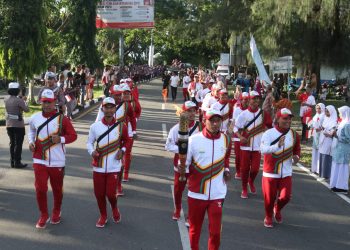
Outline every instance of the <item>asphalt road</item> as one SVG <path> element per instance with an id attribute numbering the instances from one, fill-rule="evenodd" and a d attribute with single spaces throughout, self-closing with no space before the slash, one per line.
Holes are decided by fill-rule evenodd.
<path id="1" fill-rule="evenodd" d="M 164 151 L 165 133 L 178 121 L 172 102 L 162 105 L 160 81 L 154 80 L 151 85 L 140 86 L 140 97 L 143 110 L 138 126 L 138 140 L 134 143 L 130 182 L 124 185 L 125 196 L 117 200 L 123 218 L 120 224 L 115 224 L 110 219 L 105 229 L 96 229 L 95 224 L 98 217 L 98 210 L 93 192 L 90 159 L 86 149 L 86 144 L 89 128 L 98 113 L 96 109 L 75 120 L 74 125 L 78 133 L 78 140 L 67 146 L 67 161 L 62 212 L 62 222 L 58 225 L 48 225 L 45 230 L 37 230 L 34 226 L 39 215 L 35 199 L 33 171 L 31 167 L 21 170 L 9 168 L 8 138 L 4 127 L 0 127 L 0 249 L 103 249 L 142 250 L 161 249 L 178 250 L 189 245 L 185 237 L 181 238 L 179 228 L 184 232 L 182 222 L 177 223 L 172 220 L 173 202 L 171 189 L 173 173 L 172 164 L 172 154 Z M 261 191 L 261 173 L 258 178 L 257 188 L 258 194 L 246 200 L 240 198 L 240 182 L 234 179 L 229 185 L 229 190 L 224 206 L 222 240 L 221 249 L 350 249 L 350 204 L 341 199 L 311 177 L 296 167 L 293 176 L 293 196 L 291 201 L 283 211 L 284 223 L 267 230 L 263 225 L 264 212 Z M 207 224 L 202 228 L 201 249 L 205 249 L 208 235 Z M 31 158 L 25 139 L 23 156 L 24 162 L 30 163 Z M 49 190 L 49 207 L 52 207 L 52 194 Z M 186 212 L 186 200 L 184 196 L 184 211 Z M 179 89 L 179 98 L 183 99 Z"/>

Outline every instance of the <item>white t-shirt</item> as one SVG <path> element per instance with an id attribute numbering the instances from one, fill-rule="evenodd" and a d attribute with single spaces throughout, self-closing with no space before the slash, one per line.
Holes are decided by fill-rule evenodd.
<path id="1" fill-rule="evenodd" d="M 180 81 L 179 77 L 180 76 L 175 75 L 171 76 L 170 83 L 170 85 L 173 87 L 178 87 L 179 81 Z"/>
<path id="2" fill-rule="evenodd" d="M 183 78 L 183 88 L 188 88 L 190 81 L 191 83 L 191 78 L 187 75 Z"/>

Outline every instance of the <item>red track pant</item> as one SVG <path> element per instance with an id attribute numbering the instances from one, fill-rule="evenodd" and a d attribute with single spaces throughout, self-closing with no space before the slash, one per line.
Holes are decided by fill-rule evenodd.
<path id="1" fill-rule="evenodd" d="M 235 159 L 236 173 L 239 174 L 240 174 L 240 164 L 241 154 L 240 145 L 240 141 L 234 141 L 234 147 Z"/>
<path id="2" fill-rule="evenodd" d="M 222 209 L 224 199 L 214 200 L 204 200 L 194 199 L 188 196 L 188 217 L 190 225 L 189 232 L 190 242 L 192 250 L 198 250 L 201 231 L 202 226 L 206 211 L 207 211 L 208 215 L 209 225 L 209 231 L 208 250 L 214 250 L 219 249 L 220 243 L 221 231 Z"/>
<path id="3" fill-rule="evenodd" d="M 130 139 L 131 143 L 130 144 L 130 148 L 129 146 L 127 147 L 125 152 L 123 162 L 124 160 L 124 172 L 127 173 L 129 172 L 131 161 L 132 153 L 131 155 L 132 151 L 132 148 L 134 140 L 131 137 Z"/>
<path id="4" fill-rule="evenodd" d="M 183 91 L 183 95 L 184 101 L 190 100 L 190 95 L 189 97 L 188 89 L 187 88 L 183 88 L 182 91 Z"/>
<path id="5" fill-rule="evenodd" d="M 33 165 L 35 177 L 35 184 L 36 196 L 39 209 L 42 215 L 48 215 L 47 195 L 48 187 L 48 180 L 49 178 L 53 194 L 54 199 L 54 203 L 53 210 L 60 213 L 63 195 L 63 187 L 64 171 L 64 167 L 48 167 L 44 165 L 40 164 L 34 164 Z"/>
<path id="6" fill-rule="evenodd" d="M 186 181 L 179 181 L 180 173 L 174 171 L 174 192 L 175 208 L 178 209 L 176 210 L 181 209 L 182 205 L 182 195 L 184 190 L 186 186 L 188 174 L 186 174 Z"/>
<path id="7" fill-rule="evenodd" d="M 290 175 L 289 177 L 281 178 L 276 178 L 262 177 L 262 188 L 263 192 L 265 209 L 265 213 L 266 217 L 272 218 L 274 205 L 276 204 L 277 206 L 277 210 L 279 211 L 290 201 L 292 188 L 292 179 Z"/>
<path id="8" fill-rule="evenodd" d="M 93 172 L 93 176 L 94 192 L 98 205 L 101 216 L 103 216 L 107 217 L 106 200 L 106 196 L 111 206 L 112 210 L 116 208 L 117 207 L 116 188 L 117 184 L 118 174 L 117 172 L 113 173 L 103 173 Z"/>
<path id="9" fill-rule="evenodd" d="M 248 181 L 254 183 L 254 181 L 259 171 L 261 157 L 261 153 L 259 151 L 255 151 L 241 150 L 240 166 L 242 185 L 242 189 L 247 191 L 247 187 Z"/>

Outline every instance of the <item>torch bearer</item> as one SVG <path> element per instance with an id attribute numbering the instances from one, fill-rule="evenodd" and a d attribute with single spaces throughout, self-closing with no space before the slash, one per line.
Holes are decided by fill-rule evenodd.
<path id="1" fill-rule="evenodd" d="M 188 146 L 188 137 L 189 135 L 188 130 L 188 126 L 189 122 L 188 115 L 186 112 L 182 112 L 180 115 L 179 129 L 178 136 L 178 143 L 179 153 L 180 167 L 179 165 L 180 174 L 179 181 L 186 181 L 186 175 L 185 177 L 186 171 L 186 161 Z"/>

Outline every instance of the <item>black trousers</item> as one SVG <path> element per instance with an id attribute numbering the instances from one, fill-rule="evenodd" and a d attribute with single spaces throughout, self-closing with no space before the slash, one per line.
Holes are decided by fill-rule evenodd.
<path id="1" fill-rule="evenodd" d="M 177 91 L 177 87 L 175 87 L 171 86 L 171 93 L 173 102 L 175 99 L 176 101 Z"/>
<path id="2" fill-rule="evenodd" d="M 22 147 L 25 134 L 25 128 L 19 127 L 7 127 L 7 133 L 10 139 L 10 143 L 9 144 L 10 148 L 11 162 L 16 163 L 20 163 L 22 158 L 21 159 L 22 151 Z"/>

